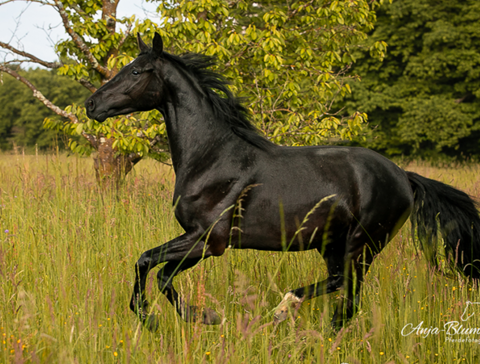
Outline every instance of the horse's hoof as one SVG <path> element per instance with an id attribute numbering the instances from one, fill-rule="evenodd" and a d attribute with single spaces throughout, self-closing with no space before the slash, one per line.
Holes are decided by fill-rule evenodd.
<path id="1" fill-rule="evenodd" d="M 203 312 L 203 323 L 207 325 L 218 325 L 221 323 L 221 319 L 219 315 L 212 309 L 208 308 L 205 308 Z"/>
<path id="2" fill-rule="evenodd" d="M 147 316 L 144 321 L 144 325 L 149 331 L 154 332 L 158 331 L 160 324 L 159 320 L 156 315 L 152 314 L 152 315 Z"/>
<path id="3" fill-rule="evenodd" d="M 277 324 L 283 321 L 287 318 L 288 313 L 288 309 L 284 306 L 280 307 L 277 307 L 277 308 L 274 314 L 274 324 Z"/>
<path id="4" fill-rule="evenodd" d="M 201 320 L 202 323 L 208 325 L 217 325 L 221 323 L 221 319 L 215 311 L 209 308 L 205 308 L 201 313 L 200 310 L 197 306 L 189 306 L 182 315 L 182 316 L 186 322 L 197 322 Z"/>
<path id="5" fill-rule="evenodd" d="M 289 311 L 292 311 L 293 318 L 300 307 L 300 306 L 303 301 L 303 298 L 299 298 L 291 292 L 287 292 L 281 302 L 277 307 L 274 313 L 274 324 L 277 324 L 285 320 L 288 316 Z"/>

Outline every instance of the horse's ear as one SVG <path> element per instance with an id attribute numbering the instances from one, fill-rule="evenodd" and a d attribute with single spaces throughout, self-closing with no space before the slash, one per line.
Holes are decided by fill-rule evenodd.
<path id="1" fill-rule="evenodd" d="M 153 41 L 153 53 L 158 57 L 162 56 L 163 50 L 163 41 L 161 36 L 157 33 L 155 33 Z"/>
<path id="2" fill-rule="evenodd" d="M 139 49 L 141 53 L 143 52 L 147 52 L 149 48 L 143 41 L 141 37 L 140 33 L 137 33 L 137 40 Z"/>

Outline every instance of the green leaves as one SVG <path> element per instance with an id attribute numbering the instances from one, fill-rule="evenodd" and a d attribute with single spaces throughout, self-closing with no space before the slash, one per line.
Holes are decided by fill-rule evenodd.
<path id="1" fill-rule="evenodd" d="M 121 68 L 133 60 L 138 52 L 135 35 L 139 32 L 152 38 L 156 31 L 160 31 L 157 24 L 148 19 L 142 22 L 136 21 L 135 16 L 115 19 L 115 10 L 111 13 L 105 12 L 105 0 L 92 0 L 86 1 L 68 0 L 62 2 L 67 14 L 73 31 L 81 37 L 81 41 L 97 62 L 100 68 L 95 65 L 78 42 L 71 38 L 61 41 L 56 45 L 56 49 L 64 64 L 58 70 L 59 74 L 78 81 L 91 89 L 98 87 L 109 79 Z M 102 124 L 87 118 L 84 107 L 73 104 L 65 108 L 79 119 L 77 123 L 60 119 L 46 118 L 44 122 L 45 127 L 59 131 L 69 136 L 69 147 L 75 153 L 87 155 L 93 151 L 101 138 L 114 138 L 113 146 L 116 152 L 126 154 L 135 153 L 140 156 L 150 155 L 158 160 L 165 160 L 168 149 L 165 127 L 158 111 L 109 119 Z M 116 32 L 111 24 L 112 20 L 125 26 Z M 202 27 L 207 31 L 212 30 L 206 25 Z M 108 72 L 101 71 L 103 66 Z M 228 12 L 221 12 L 227 17 Z M 125 33 L 125 29 L 129 30 L 129 34 Z"/>
<path id="2" fill-rule="evenodd" d="M 335 97 L 352 92 L 346 83 L 349 78 L 345 72 L 355 58 L 352 50 L 362 46 L 368 30 L 372 28 L 375 16 L 368 1 L 336 1 L 329 3 L 321 1 L 294 1 L 272 5 L 270 1 L 246 2 L 242 1 L 233 3 L 219 0 L 203 1 L 159 1 L 159 11 L 162 15 L 161 29 L 167 48 L 174 53 L 193 51 L 216 55 L 220 62 L 218 70 L 232 80 L 232 90 L 247 99 L 256 125 L 271 139 L 280 144 L 298 145 L 323 143 L 330 138 L 350 138 L 357 134 L 366 119 L 358 114 L 344 115 L 331 108 Z M 380 54 L 385 51 L 385 43 L 381 43 L 372 49 Z M 338 119 L 334 128 L 329 118 Z M 204 28 L 210 30 L 207 37 Z"/>
<path id="3" fill-rule="evenodd" d="M 131 35 L 126 36 L 123 30 L 113 32 L 108 23 L 108 17 L 98 16 L 103 4 L 100 0 L 79 1 L 70 0 L 75 6 L 65 4 L 74 30 L 80 35 L 96 60 L 114 74 L 135 57 L 138 52 L 134 35 L 140 32 L 147 42 L 158 32 L 163 36 L 166 49 L 173 53 L 198 52 L 216 56 L 219 61 L 218 71 L 232 80 L 232 91 L 239 96 L 245 97 L 255 123 L 266 136 L 277 143 L 292 145 L 321 144 L 332 138 L 350 139 L 360 132 L 366 116 L 355 111 L 348 115 L 331 107 L 337 97 L 351 93 L 346 72 L 355 58 L 352 50 L 362 47 L 367 32 L 373 25 L 375 15 L 372 9 L 377 3 L 364 0 L 323 2 L 319 0 L 295 1 L 273 4 L 270 0 L 255 1 L 199 0 L 193 1 L 175 0 L 158 0 L 158 10 L 161 16 L 159 25 L 148 19 L 141 22 L 134 17 L 115 20 L 131 29 Z M 59 129 L 71 136 L 90 135 L 96 138 L 115 138 L 114 147 L 120 153 L 152 154 L 152 141 L 161 139 L 166 144 L 165 127 L 158 112 L 115 118 L 101 124 L 86 119 L 84 108 L 73 105 L 71 109 L 81 122 L 75 125 L 46 122 L 45 125 Z M 64 62 L 58 73 L 79 81 L 86 80 L 98 86 L 107 79 L 93 64 L 73 40 L 66 40 L 57 44 L 57 49 Z M 69 146 L 75 152 L 88 153 L 88 148 L 73 138 Z M 372 47 L 372 53 L 384 54 L 386 45 L 380 42 Z"/>
<path id="4" fill-rule="evenodd" d="M 165 124 L 161 123 L 161 115 L 157 110 L 139 113 L 134 116 L 122 116 L 107 119 L 104 123 L 100 123 L 87 117 L 84 107 L 73 104 L 64 109 L 76 115 L 80 123 L 74 124 L 68 121 L 62 122 L 50 119 L 46 119 L 44 123 L 45 127 L 60 131 L 71 137 L 68 144 L 72 152 L 84 155 L 89 155 L 94 149 L 91 144 L 88 144 L 77 137 L 85 134 L 93 136 L 97 139 L 102 137 L 114 139 L 113 146 L 114 150 L 119 153 L 128 154 L 133 152 L 141 156 L 150 156 L 159 160 L 163 160 L 167 159 L 168 148 L 167 145 Z M 161 141 L 160 145 L 152 146 L 152 141 L 157 139 Z"/>
<path id="5" fill-rule="evenodd" d="M 441 153 L 463 158 L 467 155 L 480 155 L 477 130 L 480 119 L 480 33 L 478 25 L 480 18 L 480 3 L 475 0 L 439 2 L 431 0 L 401 0 L 380 8 L 376 27 L 371 36 L 369 51 L 355 54 L 360 59 L 353 69 L 362 77 L 362 82 L 352 85 L 354 92 L 345 105 L 349 111 L 360 110 L 369 114 L 374 131 L 368 132 L 366 143 L 360 141 L 363 145 L 375 148 L 391 155 L 403 154 L 427 157 L 433 157 Z M 388 53 L 385 52 L 386 46 L 388 42 Z"/>

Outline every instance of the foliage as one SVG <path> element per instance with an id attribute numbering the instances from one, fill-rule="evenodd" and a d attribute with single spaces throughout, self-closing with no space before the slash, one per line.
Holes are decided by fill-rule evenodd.
<path id="1" fill-rule="evenodd" d="M 361 144 L 384 152 L 389 155 L 412 154 L 427 157 L 441 152 L 453 155 L 480 155 L 480 62 L 480 2 L 473 0 L 462 1 L 398 0 L 389 5 L 385 5 L 377 11 L 377 22 L 370 36 L 371 41 L 384 40 L 388 43 L 389 50 L 383 62 L 373 59 L 365 52 L 357 55 L 358 59 L 353 71 L 361 76 L 362 82 L 351 86 L 355 92 L 348 98 L 346 105 L 348 110 L 360 110 L 367 113 L 372 128 L 365 143 L 357 139 Z"/>
<path id="2" fill-rule="evenodd" d="M 53 145 L 56 136 L 54 132 L 42 128 L 43 120 L 47 117 L 58 121 L 59 117 L 55 113 L 46 108 L 33 97 L 31 90 L 21 83 L 10 77 L 3 77 L 0 87 L 0 129 L 0 149 L 11 149 L 14 142 L 17 146 L 30 147 L 37 145 L 41 150 Z M 42 93 L 55 104 L 63 109 L 73 102 L 82 102 L 89 93 L 77 83 L 59 76 L 53 71 L 38 69 L 25 70 L 19 73 L 41 87 Z"/>
<path id="3" fill-rule="evenodd" d="M 364 43 L 367 31 L 372 28 L 375 17 L 374 8 L 384 0 L 335 1 L 303 0 L 280 3 L 269 0 L 259 1 L 238 1 L 216 0 L 179 1 L 157 0 L 161 21 L 157 24 L 150 20 L 139 21 L 133 17 L 115 18 L 118 1 L 98 0 L 71 0 L 53 1 L 45 0 L 44 4 L 53 6 L 58 12 L 69 37 L 55 45 L 60 62 L 47 65 L 58 69 L 59 74 L 77 81 L 92 91 L 113 77 L 120 68 L 132 60 L 138 52 L 135 37 L 138 32 L 151 39 L 156 31 L 160 32 L 172 53 L 191 51 L 215 55 L 219 61 L 218 71 L 231 80 L 233 91 L 246 99 L 256 124 L 267 137 L 280 144 L 300 145 L 324 143 L 327 139 L 338 138 L 349 139 L 358 134 L 367 115 L 354 110 L 345 116 L 341 110 L 331 109 L 336 96 L 350 94 L 350 87 L 345 81 L 350 77 L 347 72 L 354 59 L 354 51 Z M 83 104 L 72 104 L 65 110 L 75 116 L 62 120 L 47 118 L 44 125 L 48 128 L 61 131 L 72 137 L 68 145 L 75 153 L 88 154 L 99 147 L 97 141 L 113 137 L 115 149 L 123 154 L 139 156 L 149 155 L 164 160 L 167 147 L 165 128 L 158 112 L 118 117 L 102 125 L 86 119 Z M 373 43 L 369 50 L 377 57 L 383 57 L 386 43 L 380 42 Z M 87 139 L 79 143 L 78 135 Z"/>
<path id="4" fill-rule="evenodd" d="M 77 124 L 64 120 L 48 118 L 44 120 L 44 125 L 48 128 L 53 129 L 71 136 L 68 145 L 72 151 L 81 155 L 89 155 L 95 149 L 84 140 L 77 138 L 84 133 L 115 140 L 112 147 L 124 154 L 133 153 L 143 156 L 149 156 L 160 161 L 164 161 L 168 157 L 164 152 L 169 149 L 165 141 L 160 145 L 163 149 L 151 148 L 150 140 L 155 140 L 158 136 L 166 134 L 165 125 L 161 121 L 161 116 L 159 112 L 155 110 L 150 112 L 146 112 L 111 118 L 102 123 L 96 121 L 88 118 L 83 104 L 73 104 L 65 107 L 65 111 L 74 113 L 81 122 Z"/>
<path id="5" fill-rule="evenodd" d="M 319 144 L 332 137 L 351 138 L 360 131 L 367 115 L 354 111 L 346 116 L 331 107 L 336 96 L 349 94 L 351 90 L 345 80 L 349 78 L 347 72 L 354 59 L 353 51 L 363 44 L 367 31 L 372 28 L 375 17 L 373 9 L 380 2 L 354 1 L 292 1 L 281 3 L 268 0 L 260 1 L 228 1 L 224 0 L 180 1 L 160 0 L 158 10 L 163 19 L 158 27 L 141 26 L 137 29 L 152 37 L 156 30 L 163 35 L 167 48 L 176 53 L 180 51 L 200 52 L 216 56 L 219 61 L 218 70 L 233 82 L 233 91 L 246 99 L 256 124 L 269 138 L 280 144 L 296 145 Z M 380 41 L 369 47 L 373 54 L 383 58 L 386 44 Z"/>
<path id="6" fill-rule="evenodd" d="M 106 0 L 92 0 L 88 1 L 68 1 L 64 2 L 65 9 L 69 23 L 73 25 L 71 30 L 83 40 L 79 45 L 74 36 L 60 42 L 56 46 L 57 53 L 62 61 L 62 65 L 57 72 L 85 85 L 85 81 L 96 87 L 106 82 L 117 73 L 119 69 L 132 60 L 138 52 L 136 41 L 132 33 L 136 34 L 139 26 L 150 26 L 150 19 L 140 23 L 134 16 L 116 19 L 114 10 L 111 15 L 105 12 Z M 165 153 L 168 149 L 166 138 L 166 132 L 159 113 L 155 111 L 113 118 L 102 124 L 87 118 L 83 103 L 69 105 L 65 110 L 74 114 L 80 123 L 72 123 L 71 120 L 46 119 L 44 125 L 48 128 L 63 132 L 72 137 L 69 142 L 69 146 L 72 151 L 81 155 L 88 155 L 96 148 L 96 143 L 88 142 L 74 137 L 90 135 L 94 136 L 94 140 L 114 139 L 113 147 L 117 151 L 126 155 L 133 154 L 140 157 L 148 155 L 158 160 L 164 161 L 168 157 Z M 121 29 L 115 29 L 113 20 L 122 25 Z"/>
<path id="7" fill-rule="evenodd" d="M 229 363 L 286 363 L 342 363 L 479 363 L 477 346 L 478 334 L 464 335 L 445 332 L 402 336 L 402 327 L 422 324 L 425 330 L 437 327 L 443 330 L 447 321 L 458 321 L 466 329 L 480 327 L 479 308 L 471 306 L 468 321 L 460 321 L 467 301 L 480 302 L 478 285 L 470 285 L 459 277 L 450 278 L 434 273 L 412 243 L 409 227 L 405 226 L 376 259 L 362 286 L 361 309 L 344 332 L 334 333 L 329 323 L 339 292 L 304 302 L 296 320 L 290 319 L 275 327 L 272 323 L 272 311 L 287 291 L 323 279 L 327 276 L 326 267 L 317 251 L 286 253 L 228 249 L 222 257 L 211 258 L 180 274 L 174 281 L 178 291 L 194 304 L 205 304 L 219 312 L 225 319 L 218 327 L 183 323 L 164 296 L 158 292 L 155 271 L 148 278 L 147 293 L 161 324 L 158 333 L 151 333 L 143 328 L 128 307 L 134 279 L 134 266 L 141 253 L 181 234 L 182 230 L 175 222 L 171 199 L 174 181 L 173 170 L 148 159 L 139 165 L 118 194 L 99 194 L 91 170 L 91 161 L 85 158 L 58 156 L 23 156 L 0 155 L 0 276 L 2 280 L 0 294 L 0 363 Z M 470 194 L 478 194 L 479 165 L 460 169 L 436 169 L 415 165 L 408 168 L 429 177 L 450 183 Z"/>

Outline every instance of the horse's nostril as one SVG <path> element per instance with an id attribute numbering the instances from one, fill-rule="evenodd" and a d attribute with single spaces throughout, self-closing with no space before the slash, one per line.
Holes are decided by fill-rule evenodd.
<path id="1" fill-rule="evenodd" d="M 95 108 L 95 103 L 91 98 L 89 101 L 88 99 L 87 106 L 87 107 L 89 111 L 93 111 Z"/>

